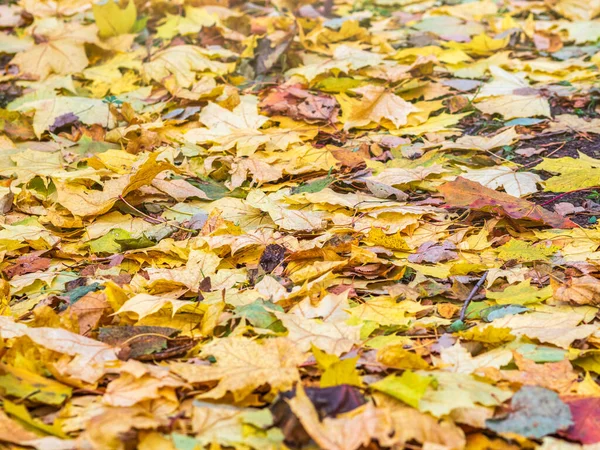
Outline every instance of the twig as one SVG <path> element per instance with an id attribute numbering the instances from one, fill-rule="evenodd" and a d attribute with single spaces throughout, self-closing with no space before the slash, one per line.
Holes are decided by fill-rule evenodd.
<path id="1" fill-rule="evenodd" d="M 588 191 L 593 189 L 591 188 L 582 188 L 584 189 L 579 189 L 562 193 L 558 195 L 552 197 L 551 199 L 539 204 L 539 206 L 543 207 L 570 194 L 582 191 Z"/>
<path id="2" fill-rule="evenodd" d="M 481 277 L 477 283 L 471 291 L 465 301 L 461 309 L 460 314 L 460 320 L 464 322 L 466 311 L 473 298 L 479 290 L 485 281 L 489 272 L 486 270 Z"/>

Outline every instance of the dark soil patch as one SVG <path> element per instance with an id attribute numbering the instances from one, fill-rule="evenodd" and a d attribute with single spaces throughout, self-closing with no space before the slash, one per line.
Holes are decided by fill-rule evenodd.
<path id="1" fill-rule="evenodd" d="M 521 164 L 527 167 L 532 167 L 542 161 L 542 158 L 552 158 L 569 157 L 578 158 L 578 151 L 592 158 L 600 159 L 600 135 L 596 134 L 584 134 L 567 133 L 553 134 L 549 133 L 545 135 L 540 134 L 531 139 L 522 139 L 514 149 L 506 150 L 505 149 L 502 156 L 516 163 Z M 515 151 L 524 148 L 544 149 L 544 151 L 536 155 L 529 157 L 520 155 Z"/>
<path id="2" fill-rule="evenodd" d="M 530 171 L 545 158 L 557 158 L 566 157 L 579 158 L 579 152 L 596 159 L 600 159 L 600 134 L 582 134 L 568 133 L 550 134 L 540 134 L 533 138 L 521 140 L 515 149 L 504 151 L 504 157 L 511 157 L 512 161 L 523 165 L 525 170 Z M 585 208 L 585 211 L 576 213 L 568 216 L 571 220 L 582 226 L 594 226 L 600 217 L 600 198 L 594 196 L 596 190 L 591 189 L 566 193 L 538 192 L 527 199 L 552 211 L 557 204 L 563 202 L 570 203 L 577 207 Z M 545 149 L 541 153 L 528 157 L 520 155 L 515 151 L 524 148 Z M 532 170 L 546 180 L 552 175 L 546 172 Z"/>
<path id="3" fill-rule="evenodd" d="M 588 118 L 596 118 L 600 116 L 596 110 L 596 108 L 599 99 L 596 92 L 595 95 L 564 97 L 558 97 L 550 99 L 551 112 L 554 117 L 561 114 L 570 114 Z"/>
<path id="4" fill-rule="evenodd" d="M 549 192 L 539 192 L 532 195 L 529 200 L 549 210 L 554 211 L 554 206 L 563 202 L 570 203 L 577 207 L 583 207 L 585 211 L 572 214 L 567 216 L 574 222 L 581 226 L 595 226 L 600 218 L 600 205 L 589 197 L 594 197 L 594 193 L 599 191 L 592 189 L 577 191 L 560 194 Z"/>

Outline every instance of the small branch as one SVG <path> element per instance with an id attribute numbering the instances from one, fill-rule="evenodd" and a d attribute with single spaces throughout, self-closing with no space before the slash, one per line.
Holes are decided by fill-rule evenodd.
<path id="1" fill-rule="evenodd" d="M 591 188 L 582 188 L 584 189 L 579 189 L 567 192 L 557 195 L 546 201 L 538 205 L 543 207 L 570 194 L 577 192 L 584 191 L 588 191 L 593 189 Z"/>
<path id="2" fill-rule="evenodd" d="M 466 311 L 473 298 L 478 292 L 485 281 L 489 272 L 486 270 L 481 277 L 477 283 L 471 291 L 466 299 L 460 312 L 460 320 L 464 322 Z"/>

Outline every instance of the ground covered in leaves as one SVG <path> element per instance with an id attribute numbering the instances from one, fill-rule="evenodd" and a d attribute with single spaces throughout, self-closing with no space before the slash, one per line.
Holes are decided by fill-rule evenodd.
<path id="1" fill-rule="evenodd" d="M 377 449 L 590 449 L 600 442 L 600 227 L 600 121 L 599 114 L 600 0 L 491 1 L 375 0 L 232 2 L 145 0 L 93 4 L 88 0 L 22 0 L 0 4 L 0 402 L 0 441 L 3 448 L 72 449 Z"/>

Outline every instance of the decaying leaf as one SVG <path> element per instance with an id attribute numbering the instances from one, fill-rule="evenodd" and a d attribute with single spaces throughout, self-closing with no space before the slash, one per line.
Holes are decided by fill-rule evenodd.
<path id="1" fill-rule="evenodd" d="M 572 416 L 569 407 L 561 401 L 557 394 L 549 390 L 539 387 L 523 387 L 511 398 L 511 410 L 505 419 L 491 419 L 486 422 L 487 427 L 499 433 L 512 433 L 532 438 L 540 438 L 557 431 L 567 429 L 572 423 Z"/>

